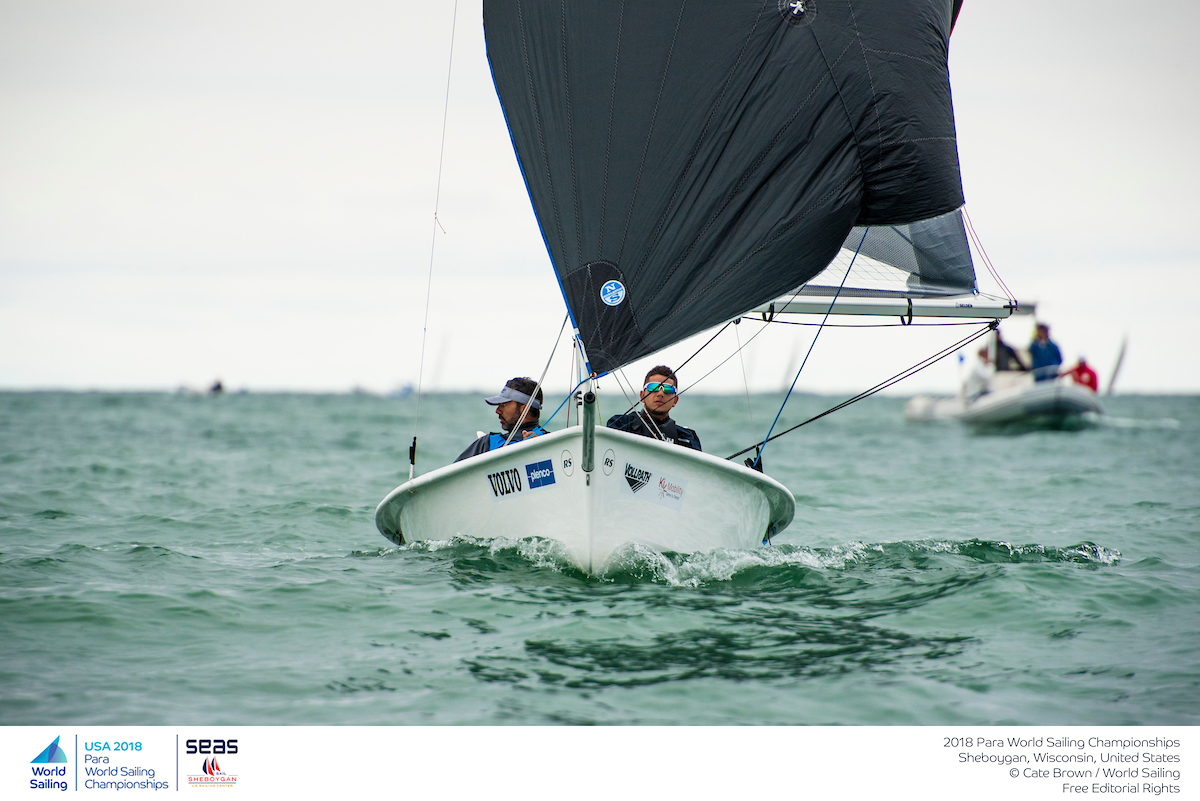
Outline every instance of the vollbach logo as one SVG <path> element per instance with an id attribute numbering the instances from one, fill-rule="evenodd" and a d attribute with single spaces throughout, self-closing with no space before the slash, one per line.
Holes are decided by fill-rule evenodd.
<path id="1" fill-rule="evenodd" d="M 626 463 L 624 476 L 632 492 L 636 493 L 641 489 L 647 485 L 651 477 L 651 472 L 643 469 L 637 468 L 628 463 Z"/>
<path id="2" fill-rule="evenodd" d="M 65 779 L 66 771 L 65 763 L 69 762 L 66 755 L 59 745 L 59 737 L 57 737 L 37 756 L 30 763 L 39 766 L 31 768 L 33 776 L 30 782 L 30 789 L 57 789 L 64 792 L 69 788 Z M 40 767 L 40 765 L 56 764 L 60 767 Z M 59 779 L 54 777 L 64 777 Z"/>

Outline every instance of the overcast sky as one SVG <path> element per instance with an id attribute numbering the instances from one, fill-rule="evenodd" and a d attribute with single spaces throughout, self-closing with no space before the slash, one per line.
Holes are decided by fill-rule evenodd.
<path id="1" fill-rule="evenodd" d="M 541 373 L 565 312 L 518 169 L 486 66 L 479 0 L 458 2 L 440 196 L 438 166 L 454 10 L 453 1 L 223 2 L 0 1 L 0 388 L 202 389 L 219 376 L 229 388 L 385 391 L 417 380 L 431 251 L 434 256 L 424 378 L 426 389 L 494 388 L 513 375 Z M 1200 359 L 1185 348 L 1198 317 L 1200 57 L 1193 41 L 1200 7 L 1182 0 L 1129 3 L 1061 0 L 1036 6 L 967 0 L 951 43 L 951 75 L 967 209 L 992 261 L 1017 297 L 1035 301 L 1069 361 L 1084 353 L 1107 381 L 1123 336 L 1130 343 L 1118 387 L 1126 392 L 1200 392 Z M 896 373 L 962 336 L 960 328 L 824 331 L 797 387 L 812 392 L 858 391 Z M 744 353 L 751 390 L 777 390 L 808 345 L 813 329 L 779 327 L 762 334 Z M 750 323 L 724 333 L 681 377 L 694 382 L 759 329 Z M 897 387 L 897 391 L 954 390 L 958 368 L 952 359 Z M 742 391 L 742 362 L 735 357 L 699 387 L 711 391 Z M 692 341 L 626 369 L 638 381 L 648 363 L 681 361 L 700 343 Z M 554 389 L 566 386 L 571 367 L 565 340 L 548 379 Z M 1028 337 L 1028 322 L 1013 320 L 1009 341 Z M 434 236 L 434 204 L 446 233 Z"/>

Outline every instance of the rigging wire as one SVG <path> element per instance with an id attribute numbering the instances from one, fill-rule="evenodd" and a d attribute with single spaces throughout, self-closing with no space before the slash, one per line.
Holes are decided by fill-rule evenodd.
<path id="1" fill-rule="evenodd" d="M 740 335 L 738 327 L 742 318 L 738 318 L 733 321 L 735 327 L 734 330 L 738 345 L 738 352 L 741 368 L 747 405 L 752 427 L 757 427 L 754 417 L 749 391 L 747 377 L 740 339 Z"/>
<path id="2" fill-rule="evenodd" d="M 996 270 L 982 245 L 982 241 L 975 230 L 965 206 L 962 209 L 962 217 L 966 224 L 967 229 L 989 273 L 999 286 L 1006 296 L 1016 307 L 1019 303 Z"/>
<path id="3" fill-rule="evenodd" d="M 414 477 L 418 427 L 423 384 L 423 365 L 426 346 L 434 260 L 438 228 L 445 232 L 438 217 L 448 115 L 457 12 L 457 0 L 453 12 L 443 118 L 443 123 L 439 155 L 432 237 L 427 282 L 427 288 L 419 366 L 416 407 L 413 424 L 413 437 L 409 452 L 409 481 Z"/>
<path id="4" fill-rule="evenodd" d="M 781 437 L 799 428 L 882 391 L 928 367 L 994 330 L 998 327 L 998 320 L 990 320 L 978 331 L 898 374 L 834 406 L 829 409 L 775 435 L 763 440 L 727 457 L 728 461 L 757 448 L 761 449 L 767 442 Z"/>
<path id="5" fill-rule="evenodd" d="M 678 367 L 674 369 L 677 373 L 710 344 L 727 328 L 734 322 L 732 320 L 728 322 L 719 330 L 706 342 L 686 360 Z"/>
<path id="6" fill-rule="evenodd" d="M 544 369 L 531 395 L 531 402 L 524 405 L 520 416 L 517 422 L 513 427 L 504 445 L 510 444 L 517 433 L 521 430 L 521 426 L 525 420 L 529 411 L 532 406 L 532 399 L 536 399 L 537 393 L 541 387 L 543 382 L 552 362 L 554 356 L 561 341 L 562 335 L 569 317 L 569 312 L 564 318 L 560 331 L 556 337 L 550 356 Z"/>
<path id="7" fill-rule="evenodd" d="M 789 399 L 821 332 L 833 309 L 837 299 L 844 286 L 860 250 L 870 229 L 866 227 L 859 244 L 842 280 L 830 303 L 829 307 L 811 343 L 774 420 L 756 455 L 751 467 L 755 469 L 761 469 L 760 465 L 762 450 L 771 439 L 771 435 Z"/>

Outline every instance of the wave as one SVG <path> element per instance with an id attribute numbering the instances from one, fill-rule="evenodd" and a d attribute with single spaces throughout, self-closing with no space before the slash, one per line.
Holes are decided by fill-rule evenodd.
<path id="1" fill-rule="evenodd" d="M 688 554 L 664 553 L 634 542 L 620 548 L 600 571 L 590 576 L 575 567 L 561 542 L 541 537 L 515 538 L 479 538 L 459 536 L 448 540 L 417 542 L 386 551 L 436 556 L 483 579 L 523 568 L 531 572 L 547 570 L 598 584 L 652 584 L 686 587 L 697 587 L 728 582 L 778 587 L 780 578 L 794 578 L 800 582 L 811 572 L 879 571 L 903 569 L 918 571 L 988 564 L 1044 563 L 1110 567 L 1121 561 L 1120 551 L 1088 541 L 1063 547 L 973 539 L 959 540 L 929 540 L 876 543 L 854 542 L 823 548 L 788 545 L 765 546 L 750 550 L 720 549 Z"/>

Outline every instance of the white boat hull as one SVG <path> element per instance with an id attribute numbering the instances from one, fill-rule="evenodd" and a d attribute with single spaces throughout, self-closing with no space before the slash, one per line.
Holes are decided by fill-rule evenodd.
<path id="1" fill-rule="evenodd" d="M 539 536 L 560 540 L 573 561 L 586 572 L 599 571 L 614 552 L 632 542 L 663 552 L 690 553 L 718 548 L 751 549 L 782 530 L 793 520 L 795 501 L 788 488 L 761 473 L 697 451 L 606 428 L 595 428 L 595 465 L 590 474 L 582 471 L 582 428 L 573 427 L 454 463 L 409 481 L 392 491 L 376 508 L 376 526 L 384 536 L 398 544 L 421 540 L 446 540 L 458 535 L 484 538 Z"/>
<path id="2" fill-rule="evenodd" d="M 963 397 L 947 398 L 915 397 L 905 406 L 905 417 L 911 422 L 925 422 L 939 420 L 958 420 L 972 427 L 987 428 L 1022 425 L 1052 427 L 1067 427 L 1085 422 L 1087 415 L 1104 414 L 1103 406 L 1097 395 L 1086 388 L 1064 379 L 1034 383 L 1028 375 L 1017 374 L 1007 378 L 1008 383 L 969 401 Z"/>

